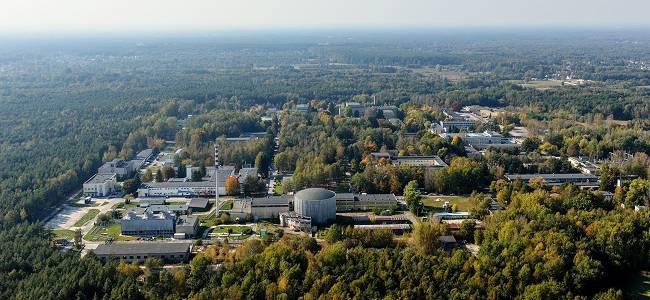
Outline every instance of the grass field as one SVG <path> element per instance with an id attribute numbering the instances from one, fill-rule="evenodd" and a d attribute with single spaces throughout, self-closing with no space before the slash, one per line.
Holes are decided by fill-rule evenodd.
<path id="1" fill-rule="evenodd" d="M 121 231 L 120 223 L 114 223 L 106 227 L 96 226 L 89 232 L 84 236 L 84 239 L 90 241 L 104 241 L 111 237 L 115 241 L 122 241 L 135 240 L 135 237 L 125 236 L 120 235 Z"/>
<path id="2" fill-rule="evenodd" d="M 468 211 L 474 207 L 474 204 L 471 202 L 469 197 L 459 196 L 423 196 L 422 201 L 425 207 L 429 208 L 435 211 L 441 211 L 443 206 L 446 201 L 450 202 L 450 206 L 456 204 L 458 211 Z"/>
<path id="3" fill-rule="evenodd" d="M 214 233 L 227 233 L 229 228 L 230 229 L 231 229 L 233 234 L 239 234 L 243 233 L 246 229 L 250 229 L 250 227 L 248 226 L 239 226 L 236 225 L 232 226 L 218 226 L 211 231 Z"/>
<path id="4" fill-rule="evenodd" d="M 520 85 L 521 86 L 525 88 L 547 89 L 562 87 L 562 81 L 558 80 L 541 80 L 524 82 L 523 80 L 512 80 L 511 83 Z"/>
<path id="5" fill-rule="evenodd" d="M 411 69 L 414 73 L 420 74 L 426 76 L 439 76 L 453 82 L 456 82 L 465 79 L 468 75 L 463 72 L 452 70 L 439 70 L 435 68 L 431 67 L 423 67 L 419 68 L 415 68 Z"/>
<path id="6" fill-rule="evenodd" d="M 223 210 L 228 210 L 232 209 L 233 205 L 233 200 L 226 200 L 226 201 L 221 203 L 220 209 Z"/>
<path id="7" fill-rule="evenodd" d="M 99 209 L 90 209 L 82 218 L 75 222 L 73 226 L 76 227 L 80 227 L 84 225 L 88 222 L 96 217 L 100 211 Z"/>
<path id="8" fill-rule="evenodd" d="M 215 226 L 217 223 L 217 219 L 215 214 L 212 213 L 208 215 L 204 215 L 200 216 L 199 221 L 202 226 L 208 227 Z"/>
<path id="9" fill-rule="evenodd" d="M 138 207 L 138 204 L 133 202 L 128 203 L 130 204 L 126 204 L 123 202 L 119 202 L 121 203 L 117 203 L 111 208 L 116 209 L 125 209 L 134 208 Z"/>
<path id="10" fill-rule="evenodd" d="M 645 271 L 640 273 L 628 288 L 627 292 L 633 296 L 639 299 L 650 299 L 650 271 Z"/>
<path id="11" fill-rule="evenodd" d="M 60 230 L 54 230 L 52 231 L 56 239 L 57 238 L 64 238 L 70 240 L 74 239 L 75 232 L 72 230 L 68 230 L 62 229 Z"/>

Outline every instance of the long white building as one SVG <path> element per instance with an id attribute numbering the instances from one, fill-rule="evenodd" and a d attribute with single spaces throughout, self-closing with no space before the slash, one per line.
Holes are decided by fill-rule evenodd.
<path id="1" fill-rule="evenodd" d="M 209 176 L 198 182 L 188 181 L 181 181 L 153 182 L 143 183 L 138 190 L 138 195 L 141 197 L 158 197 L 181 196 L 215 196 L 215 183 L 214 168 L 208 168 L 208 172 Z M 216 178 L 219 180 L 219 195 L 226 195 L 226 190 L 225 186 L 226 178 L 235 174 L 235 169 L 231 166 L 224 166 L 219 168 Z"/>

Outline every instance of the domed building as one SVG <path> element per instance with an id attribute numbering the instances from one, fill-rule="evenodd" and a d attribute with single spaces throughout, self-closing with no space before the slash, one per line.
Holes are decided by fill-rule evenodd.
<path id="1" fill-rule="evenodd" d="M 294 196 L 294 208 L 295 212 L 301 215 L 311 217 L 312 223 L 316 225 L 324 225 L 336 220 L 336 193 L 332 191 L 321 188 L 309 188 L 297 192 Z"/>

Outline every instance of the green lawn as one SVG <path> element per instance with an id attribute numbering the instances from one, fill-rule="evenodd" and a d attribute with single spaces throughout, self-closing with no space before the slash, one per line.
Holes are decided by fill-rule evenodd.
<path id="1" fill-rule="evenodd" d="M 248 226 L 239 226 L 235 225 L 233 226 L 218 226 L 211 231 L 214 233 L 227 233 L 229 228 L 230 229 L 231 229 L 233 234 L 240 234 L 244 232 L 244 230 L 249 229 L 251 228 Z"/>
<path id="2" fill-rule="evenodd" d="M 83 226 L 88 222 L 93 219 L 99 214 L 100 210 L 98 209 L 90 209 L 82 218 L 75 222 L 73 226 L 75 227 L 79 227 Z"/>
<path id="3" fill-rule="evenodd" d="M 125 236 L 120 235 L 121 231 L 120 223 L 113 223 L 107 227 L 97 226 L 93 227 L 93 229 L 84 236 L 84 239 L 90 241 L 104 241 L 111 237 L 115 241 L 125 241 L 137 239 L 135 237 Z"/>
<path id="4" fill-rule="evenodd" d="M 627 291 L 632 296 L 641 299 L 650 299 L 650 271 L 644 271 L 640 273 L 630 285 Z"/>
<path id="5" fill-rule="evenodd" d="M 208 215 L 204 215 L 200 216 L 199 220 L 201 225 L 207 227 L 215 226 L 217 223 L 217 219 L 215 214 L 212 213 Z"/>
<path id="6" fill-rule="evenodd" d="M 433 210 L 442 210 L 442 207 L 446 201 L 450 202 L 450 206 L 456 204 L 458 211 L 468 211 L 474 207 L 474 204 L 471 202 L 469 197 L 459 196 L 423 196 L 422 199 L 424 206 Z M 440 199 L 439 202 L 435 200 Z"/>
<path id="7" fill-rule="evenodd" d="M 54 230 L 52 231 L 56 239 L 57 238 L 64 238 L 70 240 L 74 239 L 75 231 L 71 230 Z"/>
<path id="8" fill-rule="evenodd" d="M 233 201 L 231 198 L 230 200 L 226 200 L 226 201 L 221 203 L 220 209 L 223 210 L 231 210 L 233 206 Z"/>
<path id="9" fill-rule="evenodd" d="M 123 202 L 121 202 L 116 204 L 111 208 L 116 209 L 125 209 L 134 208 L 138 207 L 138 204 L 133 202 L 128 203 L 130 204 L 126 204 Z"/>

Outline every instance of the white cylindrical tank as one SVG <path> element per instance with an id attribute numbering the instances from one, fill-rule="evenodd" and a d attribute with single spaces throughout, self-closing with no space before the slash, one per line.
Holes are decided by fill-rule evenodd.
<path id="1" fill-rule="evenodd" d="M 320 188 L 310 188 L 297 192 L 294 196 L 294 208 L 295 212 L 301 215 L 311 217 L 312 223 L 316 225 L 324 225 L 336 220 L 336 194 L 332 191 Z"/>

